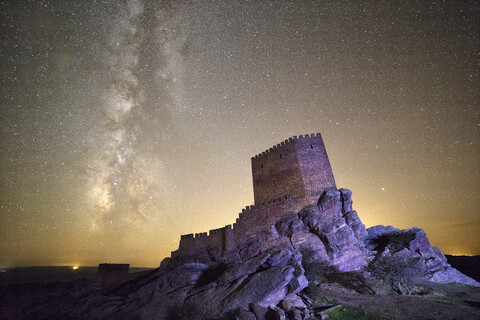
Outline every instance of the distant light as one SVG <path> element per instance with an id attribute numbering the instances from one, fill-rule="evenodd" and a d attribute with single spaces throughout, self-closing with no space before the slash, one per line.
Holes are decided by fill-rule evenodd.
<path id="1" fill-rule="evenodd" d="M 80 267 L 77 266 L 73 266 L 73 270 L 76 270 Z"/>

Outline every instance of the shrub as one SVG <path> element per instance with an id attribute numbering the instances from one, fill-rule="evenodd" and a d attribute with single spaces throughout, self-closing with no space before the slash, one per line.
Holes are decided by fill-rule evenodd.
<path id="1" fill-rule="evenodd" d="M 375 320 L 388 319 L 381 315 L 360 309 L 356 309 L 347 307 L 340 307 L 342 308 L 337 308 L 331 311 L 327 312 L 328 319 L 335 320 L 349 320 L 353 319 L 358 320 Z"/>
<path id="2" fill-rule="evenodd" d="M 332 266 L 326 261 L 315 258 L 315 253 L 313 250 L 309 250 L 301 253 L 303 254 L 302 258 L 302 265 L 305 271 L 306 278 L 310 281 L 317 281 L 318 283 L 325 282 L 330 274 L 338 273 L 338 269 L 336 267 Z"/>
<path id="3" fill-rule="evenodd" d="M 410 243 L 416 238 L 416 234 L 414 230 L 409 231 L 395 232 L 382 235 L 370 241 L 375 245 L 375 251 L 381 253 L 388 247 L 391 253 L 393 254 L 405 248 L 408 248 Z"/>
<path id="4" fill-rule="evenodd" d="M 417 279 L 424 275 L 425 269 L 421 263 L 420 258 L 413 258 L 395 259 L 387 257 L 382 257 L 370 263 L 369 268 L 373 276 L 389 284 L 394 291 L 400 294 L 407 295 L 416 294 L 419 288 L 415 288 L 415 283 Z"/>

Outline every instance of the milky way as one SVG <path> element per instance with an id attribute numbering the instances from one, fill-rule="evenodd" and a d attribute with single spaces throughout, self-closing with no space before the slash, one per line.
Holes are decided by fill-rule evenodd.
<path id="1" fill-rule="evenodd" d="M 0 223 L 0 266 L 43 264 L 96 264 L 100 262 L 127 262 L 133 265 L 154 266 L 177 245 L 180 234 L 204 231 L 234 222 L 242 208 L 253 203 L 250 157 L 291 136 L 305 133 L 322 132 L 338 186 L 352 189 L 355 207 L 366 227 L 377 224 L 425 228 L 432 243 L 448 253 L 479 254 L 480 221 L 477 214 L 480 205 L 479 110 L 480 9 L 477 1 L 452 2 L 372 1 L 351 3 L 334 1 L 239 1 L 137 1 L 54 2 L 50 1 L 1 1 L 1 42 Z"/>

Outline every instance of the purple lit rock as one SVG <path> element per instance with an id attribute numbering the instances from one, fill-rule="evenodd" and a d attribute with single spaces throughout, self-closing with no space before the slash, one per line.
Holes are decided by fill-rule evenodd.
<path id="1" fill-rule="evenodd" d="M 458 283 L 476 286 L 480 286 L 480 283 L 469 277 L 464 275 L 449 265 L 445 257 L 440 249 L 432 246 L 423 230 L 415 227 L 410 229 L 402 230 L 397 229 L 391 226 L 375 226 L 367 230 L 368 236 L 365 240 L 365 244 L 375 258 L 373 261 L 380 259 L 384 259 L 381 261 L 388 261 L 392 264 L 405 265 L 412 269 L 411 272 L 418 276 L 433 282 L 444 283 Z M 409 260 L 411 264 L 406 264 Z"/>

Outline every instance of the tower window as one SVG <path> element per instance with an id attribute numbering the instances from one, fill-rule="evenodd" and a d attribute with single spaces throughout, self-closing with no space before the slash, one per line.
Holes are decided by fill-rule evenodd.
<path id="1" fill-rule="evenodd" d="M 264 166 L 263 162 L 262 164 L 261 162 L 261 168 L 265 167 Z"/>
<path id="2" fill-rule="evenodd" d="M 282 158 L 282 154 L 280 154 L 280 160 Z"/>
<path id="3" fill-rule="evenodd" d="M 313 149 L 313 143 L 311 146 L 311 149 Z"/>

